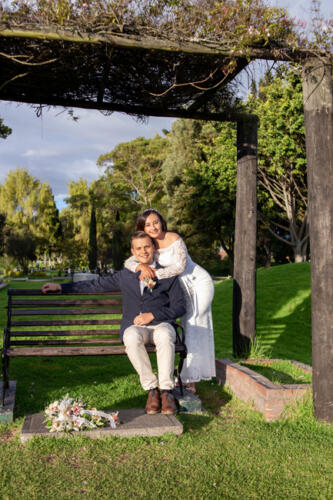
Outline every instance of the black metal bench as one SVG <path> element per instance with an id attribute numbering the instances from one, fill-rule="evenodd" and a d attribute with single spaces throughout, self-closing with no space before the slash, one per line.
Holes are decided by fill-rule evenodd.
<path id="1" fill-rule="evenodd" d="M 122 312 L 122 301 L 121 292 L 117 292 L 86 294 L 44 294 L 39 290 L 17 289 L 8 289 L 7 323 L 4 329 L 4 337 L 2 353 L 3 386 L 2 397 L 2 405 L 4 405 L 5 393 L 9 386 L 9 360 L 14 357 L 63 356 L 82 356 L 121 355 L 126 354 L 124 345 L 120 342 L 119 329 Z M 183 389 L 180 374 L 186 354 L 184 331 L 178 322 L 175 326 L 177 335 L 175 349 L 180 358 L 176 372 L 182 395 Z M 146 345 L 148 353 L 156 352 L 155 345 Z M 45 315 L 52 318 L 45 319 Z"/>

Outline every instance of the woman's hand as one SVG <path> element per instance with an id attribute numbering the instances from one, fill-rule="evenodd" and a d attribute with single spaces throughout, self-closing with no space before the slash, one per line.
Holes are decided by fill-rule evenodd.
<path id="1" fill-rule="evenodd" d="M 142 281 L 147 278 L 150 279 L 152 279 L 156 277 L 155 269 L 151 268 L 148 264 L 139 264 L 136 268 L 136 272 L 140 271 L 139 280 Z"/>

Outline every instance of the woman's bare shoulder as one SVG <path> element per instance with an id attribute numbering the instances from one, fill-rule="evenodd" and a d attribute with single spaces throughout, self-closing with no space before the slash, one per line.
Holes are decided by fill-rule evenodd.
<path id="1" fill-rule="evenodd" d="M 171 244 L 180 239 L 180 237 L 177 233 L 171 232 L 167 232 L 166 235 L 167 240 L 169 244 Z"/>

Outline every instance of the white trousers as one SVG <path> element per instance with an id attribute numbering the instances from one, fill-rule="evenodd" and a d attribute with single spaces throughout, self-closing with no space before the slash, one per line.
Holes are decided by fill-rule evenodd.
<path id="1" fill-rule="evenodd" d="M 139 375 L 141 384 L 144 390 L 149 390 L 159 386 L 161 390 L 171 390 L 174 386 L 174 381 L 173 377 L 174 369 L 175 347 L 176 335 L 174 328 L 168 323 L 164 322 L 157 325 L 149 326 L 138 326 L 132 325 L 125 330 L 123 338 L 127 355 L 133 366 Z M 158 377 L 153 373 L 149 357 L 145 347 L 146 344 L 154 344 L 156 347 L 156 351 L 158 371 Z"/>

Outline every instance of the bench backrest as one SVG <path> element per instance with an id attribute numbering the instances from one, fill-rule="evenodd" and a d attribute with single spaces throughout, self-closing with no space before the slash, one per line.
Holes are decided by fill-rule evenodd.
<path id="1" fill-rule="evenodd" d="M 120 340 L 120 326 L 122 314 L 122 292 L 114 292 L 87 294 L 77 293 L 55 294 L 43 294 L 40 290 L 22 289 L 8 289 L 7 323 L 4 333 L 3 355 L 10 356 L 64 356 L 125 354 L 124 346 Z M 177 331 L 176 351 L 186 356 L 186 347 L 184 343 L 184 334 L 181 328 L 180 338 Z M 146 346 L 148 352 L 155 352 L 155 345 Z"/>
<path id="2" fill-rule="evenodd" d="M 4 347 L 17 350 L 16 355 L 20 355 L 17 349 L 21 348 L 23 353 L 23 348 L 29 347 L 29 352 L 25 355 L 33 355 L 41 352 L 40 347 L 44 346 L 43 354 L 47 355 L 45 347 L 50 346 L 50 355 L 54 355 L 54 347 L 58 346 L 75 347 L 73 354 L 78 354 L 78 349 L 82 348 L 83 355 L 85 346 L 113 346 L 120 345 L 119 329 L 121 320 L 122 308 L 122 299 L 121 292 L 112 292 L 100 294 L 44 294 L 39 290 L 30 290 L 8 289 L 8 301 L 7 322 Z M 70 350 L 66 350 L 70 356 Z"/>

